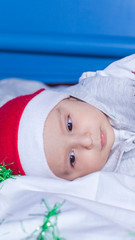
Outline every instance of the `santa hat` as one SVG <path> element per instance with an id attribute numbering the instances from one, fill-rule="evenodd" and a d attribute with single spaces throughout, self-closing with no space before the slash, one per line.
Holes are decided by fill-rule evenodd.
<path id="1" fill-rule="evenodd" d="M 23 175 L 29 175 L 45 177 L 55 177 L 55 176 L 50 169 L 47 163 L 44 150 L 43 132 L 45 121 L 49 113 L 55 106 L 59 102 L 65 98 L 70 97 L 65 93 L 49 90 L 42 89 L 32 94 L 17 97 L 9 101 L 0 108 L 0 163 L 4 162 L 5 164 L 9 164 L 9 168 L 14 171 L 12 172 L 15 174 L 21 173 Z"/>

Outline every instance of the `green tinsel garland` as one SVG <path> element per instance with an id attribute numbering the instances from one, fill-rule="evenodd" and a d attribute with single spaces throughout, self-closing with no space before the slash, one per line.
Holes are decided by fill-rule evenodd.
<path id="1" fill-rule="evenodd" d="M 62 205 L 63 205 L 65 201 L 64 201 L 60 204 L 61 203 L 56 203 L 52 209 L 49 206 L 45 200 L 43 199 L 42 201 L 47 209 L 47 214 L 43 214 L 42 216 L 44 217 L 42 225 L 37 227 L 35 230 L 27 239 L 33 239 L 33 237 L 35 234 L 37 235 L 35 239 L 36 240 L 65 240 L 65 239 L 58 236 L 59 235 L 57 225 L 57 218 L 61 211 L 60 209 Z M 37 213 L 36 215 L 38 215 Z M 41 217 L 41 214 L 40 215 Z"/>
<path id="2" fill-rule="evenodd" d="M 7 179 L 9 178 L 13 178 L 17 176 L 20 176 L 20 174 L 16 175 L 14 175 L 12 170 L 6 166 L 13 164 L 13 163 L 5 165 L 5 164 L 4 160 L 1 164 L 0 162 L 0 182 L 2 182 Z"/>

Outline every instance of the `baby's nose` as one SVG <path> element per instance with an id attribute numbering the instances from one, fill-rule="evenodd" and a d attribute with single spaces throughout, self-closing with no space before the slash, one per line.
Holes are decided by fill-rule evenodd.
<path id="1" fill-rule="evenodd" d="M 89 133 L 84 133 L 86 134 L 79 134 L 81 135 L 77 136 L 76 143 L 80 146 L 87 149 L 91 149 L 93 144 L 91 136 Z"/>

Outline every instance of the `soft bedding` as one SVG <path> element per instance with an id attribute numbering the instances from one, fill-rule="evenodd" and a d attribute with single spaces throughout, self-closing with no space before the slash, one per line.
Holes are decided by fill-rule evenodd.
<path id="1" fill-rule="evenodd" d="M 44 198 L 52 208 L 56 202 L 62 203 L 64 199 L 65 201 L 61 208 L 61 212 L 58 216 L 58 220 L 57 224 L 60 232 L 59 235 L 67 240 L 80 240 L 84 239 L 101 240 L 112 240 L 135 239 L 135 178 L 115 173 L 101 172 L 97 172 L 73 181 L 68 181 L 60 179 L 46 179 L 38 177 L 21 176 L 11 179 L 6 180 L 0 184 L 0 239 L 5 240 L 18 240 L 27 239 L 36 228 L 42 225 L 43 218 L 42 214 L 45 214 L 45 206 L 41 203 Z M 31 93 L 41 88 L 46 87 L 43 83 L 18 79 L 7 79 L 0 81 L 0 106 L 10 99 L 21 94 Z M 28 239 L 37 239 L 35 234 Z"/>

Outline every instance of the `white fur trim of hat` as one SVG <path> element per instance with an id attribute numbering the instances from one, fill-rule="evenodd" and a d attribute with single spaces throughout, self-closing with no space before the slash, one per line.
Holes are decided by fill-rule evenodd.
<path id="1" fill-rule="evenodd" d="M 25 108 L 22 115 L 19 126 L 18 137 L 18 150 L 22 166 L 26 175 L 30 175 L 51 178 L 57 178 L 50 169 L 47 162 L 44 150 L 43 132 L 44 126 L 45 121 L 49 113 L 55 106 L 58 103 L 62 100 L 69 97 L 70 96 L 66 93 L 49 90 L 45 90 L 41 92 L 30 101 Z"/>

